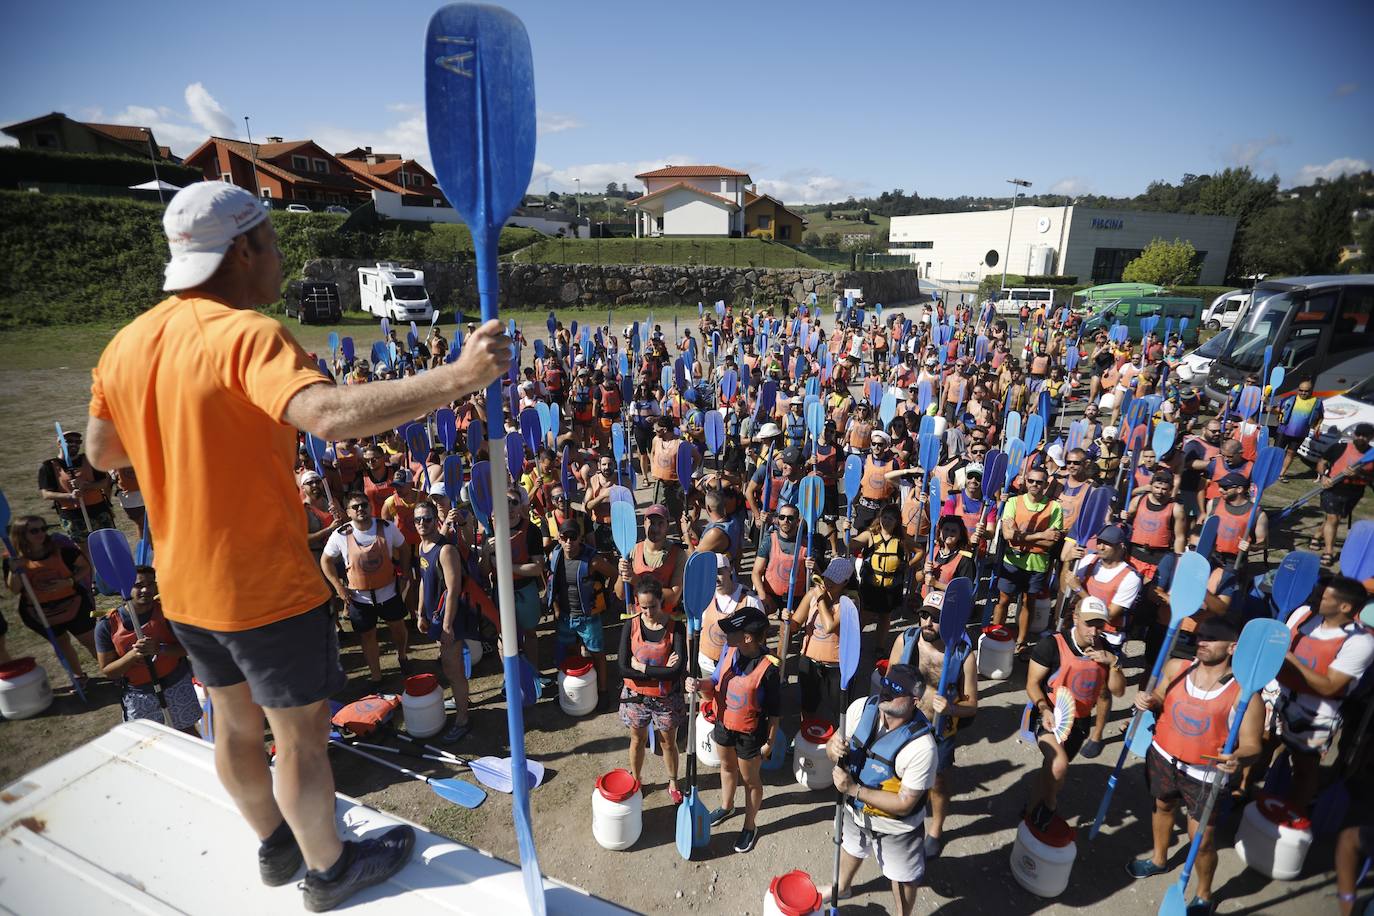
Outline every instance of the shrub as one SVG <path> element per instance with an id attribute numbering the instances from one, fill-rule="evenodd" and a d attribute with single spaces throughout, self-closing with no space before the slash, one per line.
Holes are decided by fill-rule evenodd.
<path id="1" fill-rule="evenodd" d="M 110 186 L 131 197 L 135 193 L 128 190 L 128 186 L 146 182 L 153 179 L 153 166 L 151 160 L 132 156 L 74 153 L 13 147 L 0 147 L 0 189 L 15 189 L 21 181 L 77 185 Z M 158 177 L 163 181 L 180 186 L 203 180 L 202 170 L 160 161 L 157 165 Z"/>

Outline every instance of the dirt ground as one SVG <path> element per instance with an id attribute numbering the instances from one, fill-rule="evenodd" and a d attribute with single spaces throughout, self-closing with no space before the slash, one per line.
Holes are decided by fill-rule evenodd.
<path id="1" fill-rule="evenodd" d="M 547 767 L 546 781 L 532 795 L 532 813 L 542 869 L 548 874 L 642 912 L 759 914 L 770 877 L 801 868 L 822 884 L 831 880 L 833 793 L 808 791 L 793 780 L 790 768 L 767 775 L 758 846 L 746 856 L 731 851 L 740 818 L 731 819 L 689 863 L 679 857 L 673 844 L 675 810 L 667 796 L 661 759 L 645 762 L 644 834 L 629 851 L 603 851 L 591 837 L 590 797 L 596 776 L 627 763 L 627 734 L 614 713 L 575 720 L 563 714 L 551 692 L 526 715 L 528 753 Z M 917 913 L 1088 912 L 1126 916 L 1154 913 L 1169 881 L 1178 873 L 1136 882 L 1124 872 L 1126 861 L 1148 850 L 1148 803 L 1141 761 L 1133 760 L 1122 777 L 1108 823 L 1095 843 L 1081 830 L 1073 877 L 1065 894 L 1051 902 L 1032 896 L 1013 882 L 1008 867 L 1012 838 L 1039 754 L 1013 738 L 1025 699 L 1023 666 L 1009 681 L 981 683 L 980 713 L 961 735 L 944 855 L 930 862 Z M 52 420 L 80 429 L 84 422 L 90 368 L 112 331 L 108 328 L 82 327 L 0 335 L 0 480 L 15 512 L 46 511 L 35 497 L 36 468 L 54 446 Z M 352 757 L 335 760 L 337 789 L 514 862 L 518 858 L 507 796 L 495 793 L 472 812 L 438 801 L 426 787 Z M 65 694 L 39 718 L 0 724 L 0 784 L 100 734 L 120 721 L 117 688 L 104 684 L 93 689 L 89 708 Z M 1231 845 L 1234 818 L 1225 825 L 1216 887 L 1222 913 L 1290 913 L 1331 907 L 1331 841 L 1318 842 L 1299 881 L 1278 883 L 1243 869 Z M 476 666 L 472 683 L 473 732 L 457 748 L 467 756 L 508 753 L 499 660 L 490 654 Z M 1074 761 L 1060 811 L 1074 824 L 1090 823 L 1128 718 L 1125 699 L 1117 701 L 1106 750 L 1098 759 Z M 57 684 L 63 676 L 43 641 L 19 624 L 11 602 L 5 602 L 10 655 L 35 654 Z M 892 895 L 874 865 L 866 864 L 846 913 L 890 911 Z M 343 700 L 366 694 L 365 669 L 354 638 L 343 638 L 343 665 L 353 678 Z M 1316 513 L 1308 509 L 1289 530 L 1277 534 L 1278 555 L 1315 526 Z M 1305 479 L 1272 488 L 1265 503 L 1279 506 L 1312 485 Z M 708 808 L 718 806 L 718 772 L 703 767 L 699 784 Z M 308 348 L 323 349 L 328 328 L 301 328 L 289 325 Z M 439 671 L 432 643 L 411 652 L 421 665 Z M 393 656 L 386 656 L 387 691 L 402 688 Z M 1187 847 L 1176 836 L 1170 864 L 1180 866 Z M 543 628 L 543 659 L 552 659 L 552 627 Z M 871 648 L 854 682 L 862 684 L 872 663 Z M 542 328 L 541 316 L 522 316 L 523 326 Z M 783 724 L 790 734 L 797 730 L 795 711 Z M 367 337 L 363 326 L 338 331 Z M 1128 663 L 1133 683 L 1145 676 Z M 796 710 L 795 687 L 788 695 L 788 708 Z M 611 628 L 606 641 L 614 646 L 619 631 Z M 680 310 L 685 325 L 696 310 Z M 592 311 L 575 317 L 600 320 Z M 435 775 L 454 775 L 437 765 Z"/>

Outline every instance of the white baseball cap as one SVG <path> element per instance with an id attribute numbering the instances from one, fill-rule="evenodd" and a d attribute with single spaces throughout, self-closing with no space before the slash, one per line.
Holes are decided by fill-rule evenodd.
<path id="1" fill-rule="evenodd" d="M 196 287 L 210 278 L 218 268 L 233 240 L 267 219 L 267 210 L 253 194 L 235 185 L 216 181 L 204 181 L 191 184 L 176 193 L 163 215 L 163 223 L 172 256 L 165 270 L 164 291 L 175 291 Z"/>

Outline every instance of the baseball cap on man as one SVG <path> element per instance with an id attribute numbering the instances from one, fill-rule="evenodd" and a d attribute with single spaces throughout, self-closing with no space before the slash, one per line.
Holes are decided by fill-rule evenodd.
<path id="1" fill-rule="evenodd" d="M 253 194 L 235 185 L 216 181 L 192 183 L 176 193 L 164 214 L 163 223 L 172 256 L 165 269 L 163 290 L 176 291 L 196 287 L 210 278 L 216 271 L 233 240 L 267 219 L 267 210 Z"/>
<path id="2" fill-rule="evenodd" d="M 767 615 L 760 609 L 753 606 L 745 606 L 737 609 L 734 613 L 719 620 L 719 627 L 725 633 L 747 632 L 756 634 L 765 631 L 768 626 Z"/>
<path id="3" fill-rule="evenodd" d="M 1079 603 L 1077 611 L 1080 618 L 1084 620 L 1098 619 L 1109 620 L 1110 616 L 1107 606 L 1101 599 L 1093 596 L 1083 597 Z"/>

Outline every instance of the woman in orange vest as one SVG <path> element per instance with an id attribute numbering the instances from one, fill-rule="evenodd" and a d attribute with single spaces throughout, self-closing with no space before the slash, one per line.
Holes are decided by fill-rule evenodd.
<path id="1" fill-rule="evenodd" d="M 655 435 L 650 452 L 650 470 L 655 482 L 656 495 L 661 492 L 663 498 L 654 501 L 664 503 L 672 517 L 676 518 L 682 511 L 682 491 L 677 472 L 677 453 L 683 442 L 678 436 L 672 417 L 659 417 L 655 424 Z"/>
<path id="2" fill-rule="evenodd" d="M 46 638 L 50 628 L 71 669 L 84 686 L 85 678 L 78 655 L 69 638 L 73 636 L 95 657 L 93 602 L 89 593 L 81 583 L 90 575 L 90 566 L 80 549 L 65 538 L 60 541 L 49 534 L 49 525 L 39 515 L 17 516 L 10 524 L 9 537 L 19 555 L 18 559 L 5 556 L 3 566 L 6 585 L 11 592 L 19 596 L 20 619 L 34 632 Z M 40 607 L 35 608 L 31 602 L 35 597 Z"/>
<path id="3" fill-rule="evenodd" d="M 847 557 L 837 557 L 830 562 L 823 574 L 813 577 L 811 586 L 792 615 L 792 626 L 802 631 L 801 655 L 798 665 L 798 681 L 801 692 L 801 707 L 803 719 L 818 716 L 832 722 L 838 721 L 838 715 L 847 705 L 840 683 L 839 666 L 839 599 L 854 577 L 854 561 Z"/>
<path id="4" fill-rule="evenodd" d="M 650 726 L 656 730 L 663 755 L 669 795 L 675 804 L 682 804 L 683 796 L 677 784 L 678 764 L 677 731 L 686 719 L 683 685 L 687 659 L 686 640 L 682 624 L 673 620 L 663 602 L 663 588 L 654 578 L 643 578 L 637 584 L 635 590 L 635 615 L 622 628 L 618 657 L 624 670 L 619 709 L 620 720 L 631 732 L 629 749 L 630 769 L 636 780 L 640 782 Z"/>
<path id="5" fill-rule="evenodd" d="M 716 707 L 717 719 L 711 735 L 721 762 L 721 806 L 710 813 L 712 829 L 734 815 L 735 793 L 742 781 L 745 791 L 745 814 L 742 828 L 733 849 L 744 854 L 752 849 L 757 837 L 756 817 L 763 801 L 761 767 L 779 736 L 781 687 L 776 658 L 764 652 L 768 619 L 762 610 L 746 606 L 719 621 L 728 645 L 711 679 L 687 678 L 686 690 L 699 692 Z"/>
<path id="6" fill-rule="evenodd" d="M 162 706 L 154 687 L 154 676 L 160 686 L 173 727 L 199 738 L 196 726 L 202 715 L 201 705 L 196 695 L 186 654 L 163 616 L 157 593 L 156 575 L 150 566 L 138 566 L 130 601 L 111 611 L 96 623 L 94 634 L 97 658 L 105 677 L 122 682 L 121 703 L 125 722 L 140 719 L 162 720 Z"/>
<path id="7" fill-rule="evenodd" d="M 1118 698 L 1124 694 L 1125 682 L 1117 657 L 1102 645 L 1101 634 L 1108 620 L 1108 607 L 1099 599 L 1089 596 L 1079 602 L 1073 614 L 1073 624 L 1069 631 L 1056 633 L 1053 638 L 1040 640 L 1031 652 L 1026 688 L 1029 699 L 1026 724 L 1034 733 L 1043 758 L 1041 769 L 1034 782 L 1028 809 L 1027 822 L 1041 832 L 1048 831 L 1055 817 L 1058 796 L 1066 781 L 1068 765 L 1086 741 L 1093 722 L 1092 715 L 1101 693 L 1106 690 Z M 1068 735 L 1062 743 L 1055 735 L 1054 695 L 1061 686 L 1067 688 L 1072 698 L 1076 718 Z"/>
<path id="8" fill-rule="evenodd" d="M 1260 758 L 1265 711 L 1263 702 L 1250 702 L 1242 721 L 1237 745 L 1231 754 L 1221 755 L 1241 689 L 1231 670 L 1231 658 L 1238 635 L 1235 626 L 1223 617 L 1208 617 L 1198 625 L 1196 659 L 1170 659 L 1153 694 L 1137 694 L 1135 707 L 1156 714 L 1155 734 L 1146 758 L 1146 777 L 1153 803 L 1153 853 L 1128 863 L 1128 872 L 1137 879 L 1165 873 L 1177 807 L 1181 801 L 1188 808 L 1187 831 L 1190 839 L 1199 828 L 1199 813 L 1215 769 L 1226 783 L 1234 779 L 1240 767 Z M 1204 830 L 1195 865 L 1197 881 L 1195 903 L 1210 904 L 1217 857 L 1213 834 L 1217 812 L 1214 808 Z"/>

